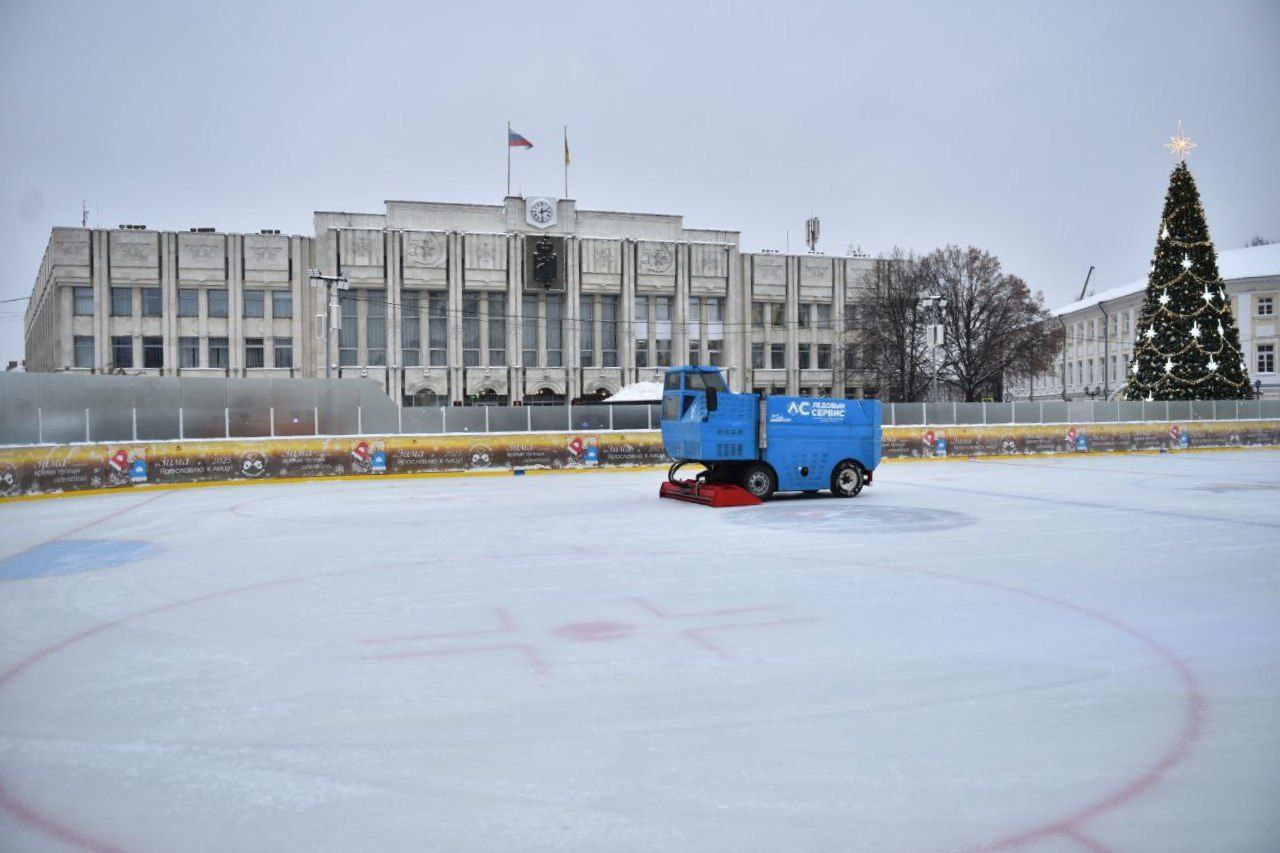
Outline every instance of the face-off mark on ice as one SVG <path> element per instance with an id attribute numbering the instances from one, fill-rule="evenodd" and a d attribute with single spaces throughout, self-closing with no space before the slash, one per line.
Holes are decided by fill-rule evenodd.
<path id="1" fill-rule="evenodd" d="M 644 598 L 634 597 L 627 600 L 628 605 L 659 621 L 658 626 L 673 620 L 712 620 L 712 624 L 678 628 L 674 636 L 697 646 L 723 660 L 733 660 L 735 655 L 722 643 L 711 639 L 714 634 L 759 630 L 817 622 L 817 617 L 798 616 L 741 621 L 736 618 L 750 614 L 771 613 L 788 609 L 787 605 L 766 605 L 682 612 L 674 612 Z M 501 652 L 513 655 L 541 677 L 551 672 L 541 649 L 531 641 L 388 651 L 363 655 L 365 661 L 381 661 Z M 427 632 L 366 639 L 360 642 L 366 646 L 513 635 L 523 631 L 505 608 L 493 608 L 491 626 L 447 632 Z M 604 619 L 591 619 L 563 624 L 549 631 L 552 637 L 573 642 L 593 643 L 629 638 L 642 629 L 630 623 Z"/>

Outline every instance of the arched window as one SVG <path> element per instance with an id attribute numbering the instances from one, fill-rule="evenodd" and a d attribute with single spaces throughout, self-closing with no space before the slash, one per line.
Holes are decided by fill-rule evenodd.
<path id="1" fill-rule="evenodd" d="M 490 406 L 502 405 L 505 401 L 500 396 L 497 391 L 491 388 L 484 388 L 477 394 L 470 396 L 467 403 L 471 405 Z"/>
<path id="2" fill-rule="evenodd" d="M 429 389 L 421 389 L 413 394 L 405 396 L 405 405 L 413 407 L 438 407 L 445 404 L 443 396 Z"/>
<path id="3" fill-rule="evenodd" d="M 548 387 L 543 387 L 534 395 L 526 396 L 524 401 L 526 405 L 563 405 L 565 400 L 564 395 L 558 394 L 552 389 Z"/>

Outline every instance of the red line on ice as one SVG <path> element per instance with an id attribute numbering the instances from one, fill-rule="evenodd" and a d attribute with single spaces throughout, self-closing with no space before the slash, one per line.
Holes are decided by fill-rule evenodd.
<path id="1" fill-rule="evenodd" d="M 524 654 L 531 666 L 541 675 L 545 676 L 549 674 L 549 670 L 536 651 L 531 645 L 523 643 L 510 643 L 468 647 L 382 654 L 365 656 L 364 660 L 386 660 L 455 655 L 488 651 L 511 650 L 518 651 Z"/>
<path id="2" fill-rule="evenodd" d="M 517 626 L 506 610 L 502 608 L 493 608 L 500 627 L 491 629 L 479 629 L 459 632 L 411 634 L 367 639 L 360 642 L 368 644 L 377 644 L 402 641 L 460 638 L 468 637 L 489 636 L 511 633 L 517 631 Z"/>
<path id="3" fill-rule="evenodd" d="M 1185 700 L 1183 725 L 1173 743 L 1155 764 L 1126 784 L 1089 805 L 1060 819 L 1001 838 L 972 849 L 979 851 L 993 851 L 1020 848 L 1054 836 L 1064 836 L 1086 846 L 1098 844 L 1082 834 L 1081 825 L 1097 816 L 1125 804 L 1154 786 L 1168 771 L 1183 761 L 1203 730 L 1206 702 L 1200 685 L 1189 665 L 1164 644 L 1134 626 L 1092 608 L 1017 587 L 924 569 L 907 569 L 912 572 L 956 581 L 1016 594 L 1079 613 L 1108 625 L 1132 637 L 1152 650 L 1176 672 L 1183 686 Z M 1090 849 L 1106 850 L 1099 845 Z"/>
<path id="4" fill-rule="evenodd" d="M 700 628 L 688 629 L 683 632 L 689 639 L 709 650 L 723 659 L 730 660 L 734 657 L 703 635 L 715 631 L 723 631 L 747 628 L 760 628 L 813 622 L 818 621 L 816 617 L 798 617 L 794 618 L 762 622 L 732 624 Z"/>
<path id="5" fill-rule="evenodd" d="M 666 611 L 645 599 L 637 597 L 629 599 L 652 614 L 661 618 L 668 619 L 699 618 L 779 610 L 784 608 L 784 605 L 755 606 L 750 607 L 693 612 L 689 613 L 674 613 Z"/>

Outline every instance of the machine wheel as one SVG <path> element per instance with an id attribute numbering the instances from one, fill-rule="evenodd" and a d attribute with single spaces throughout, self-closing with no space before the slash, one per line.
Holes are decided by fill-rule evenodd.
<path id="1" fill-rule="evenodd" d="M 752 463 L 742 468 L 740 485 L 754 496 L 762 500 L 767 500 L 773 495 L 777 488 L 777 479 L 773 471 L 768 465 L 761 463 Z"/>
<path id="2" fill-rule="evenodd" d="M 858 496 L 865 482 L 865 469 L 858 462 L 850 460 L 844 460 L 837 465 L 831 474 L 831 491 L 834 496 L 848 498 Z"/>

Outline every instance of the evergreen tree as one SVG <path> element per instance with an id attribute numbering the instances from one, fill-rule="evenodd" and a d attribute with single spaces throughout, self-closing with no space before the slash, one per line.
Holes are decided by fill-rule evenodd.
<path id="1" fill-rule="evenodd" d="M 1131 400 L 1249 399 L 1252 395 L 1240 346 L 1239 334 L 1220 275 L 1195 181 L 1185 162 L 1179 162 L 1172 172 L 1137 333 L 1125 398 Z"/>

